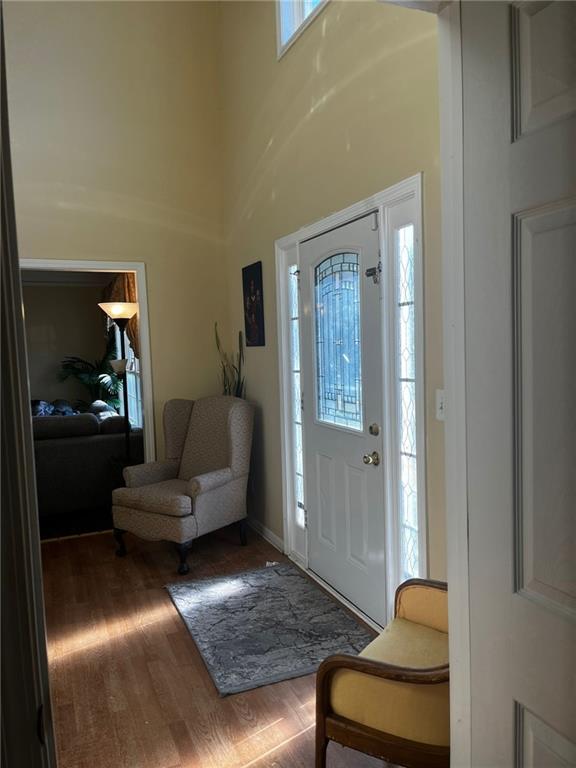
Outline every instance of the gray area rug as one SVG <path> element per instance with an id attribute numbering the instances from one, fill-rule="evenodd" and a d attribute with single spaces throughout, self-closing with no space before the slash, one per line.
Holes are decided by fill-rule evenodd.
<path id="1" fill-rule="evenodd" d="M 296 567 L 289 564 L 274 565 L 224 577 L 173 584 L 166 587 L 197 646 L 220 695 L 232 694 L 315 672 L 323 659 L 334 653 L 357 653 L 371 641 L 372 635 Z"/>

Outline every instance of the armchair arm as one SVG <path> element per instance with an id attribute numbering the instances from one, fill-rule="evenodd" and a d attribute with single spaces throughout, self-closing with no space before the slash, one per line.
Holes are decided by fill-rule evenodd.
<path id="1" fill-rule="evenodd" d="M 127 487 L 138 487 L 176 478 L 178 473 L 179 465 L 179 460 L 175 459 L 170 459 L 163 461 L 150 462 L 126 467 L 123 471 L 123 475 Z"/>
<path id="2" fill-rule="evenodd" d="M 316 682 L 318 723 L 330 710 L 330 687 L 334 674 L 341 670 L 347 670 L 391 681 L 412 684 L 430 685 L 449 682 L 449 664 L 426 668 L 413 668 L 398 666 L 359 656 L 339 654 L 329 657 L 322 662 L 318 670 Z"/>
<path id="3" fill-rule="evenodd" d="M 215 489 L 228 483 L 234 478 L 230 467 L 203 474 L 190 479 L 188 486 L 188 493 L 193 498 L 199 495 Z"/>

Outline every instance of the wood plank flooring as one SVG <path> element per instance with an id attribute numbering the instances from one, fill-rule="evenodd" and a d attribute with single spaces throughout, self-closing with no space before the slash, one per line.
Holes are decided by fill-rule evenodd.
<path id="1" fill-rule="evenodd" d="M 198 540 L 190 558 L 191 572 L 187 577 L 176 576 L 176 557 L 168 544 L 143 542 L 127 535 L 128 557 L 115 558 L 111 533 L 46 542 L 42 546 L 51 686 L 59 768 L 313 768 L 315 676 L 308 676 L 220 699 L 192 640 L 162 586 L 175 580 L 231 574 L 285 558 L 266 542 L 251 532 L 248 547 L 239 547 L 237 530 L 228 529 Z M 382 762 L 332 744 L 329 748 L 329 768 L 374 768 Z"/>

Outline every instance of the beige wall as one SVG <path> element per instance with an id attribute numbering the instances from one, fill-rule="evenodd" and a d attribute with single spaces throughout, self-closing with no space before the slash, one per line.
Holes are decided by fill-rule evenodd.
<path id="1" fill-rule="evenodd" d="M 221 40 L 226 151 L 225 223 L 232 328 L 242 328 L 241 267 L 259 259 L 263 262 L 267 347 L 247 349 L 248 397 L 259 403 L 261 416 L 257 437 L 257 500 L 253 513 L 277 535 L 282 535 L 281 469 L 274 257 L 274 240 L 420 171 L 424 172 L 426 304 L 426 375 L 428 494 L 430 529 L 430 575 L 445 577 L 443 468 L 443 429 L 434 419 L 434 390 L 442 385 L 440 232 L 439 145 L 436 34 L 436 17 L 376 2 L 332 2 L 280 61 L 276 61 L 275 5 L 265 2 L 232 2 L 223 6 Z"/>
<path id="2" fill-rule="evenodd" d="M 154 395 L 158 441 L 162 404 L 170 397 L 193 397 L 218 391 L 218 372 L 213 337 L 213 321 L 227 322 L 226 283 L 222 273 L 221 208 L 222 171 L 217 66 L 218 7 L 212 2 L 7 2 L 4 7 L 15 195 L 20 257 L 33 258 L 124 260 L 145 262 L 147 271 Z"/>
<path id="3" fill-rule="evenodd" d="M 87 390 L 73 378 L 59 382 L 60 361 L 66 356 L 74 355 L 90 360 L 100 359 L 104 354 L 107 342 L 105 317 L 97 303 L 102 300 L 100 288 L 83 286 L 25 285 L 23 291 L 25 314 L 25 325 L 28 355 L 31 398 L 50 401 L 60 398 L 72 401 L 79 399 L 86 401 L 90 399 Z"/>
<path id="4" fill-rule="evenodd" d="M 424 174 L 426 299 L 426 357 L 428 497 L 432 576 L 445 574 L 442 427 L 434 419 L 434 389 L 442 385 L 438 104 L 435 17 L 377 2 L 332 1 L 279 63 L 276 58 L 275 10 L 272 2 L 5 3 L 5 12 L 18 231 L 22 257 L 145 261 L 147 267 L 156 421 L 159 425 L 163 401 L 174 396 L 198 396 L 217 390 L 217 364 L 213 343 L 212 321 L 219 319 L 229 340 L 242 325 L 241 267 L 261 258 L 264 270 L 267 347 L 247 350 L 248 396 L 260 405 L 255 451 L 257 502 L 252 512 L 279 536 L 282 532 L 281 484 L 274 272 L 274 240 L 422 170 Z"/>

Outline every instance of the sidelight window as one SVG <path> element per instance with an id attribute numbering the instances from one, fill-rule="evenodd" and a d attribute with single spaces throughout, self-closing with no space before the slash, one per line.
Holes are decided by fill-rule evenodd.
<path id="1" fill-rule="evenodd" d="M 401 535 L 400 548 L 402 577 L 406 579 L 420 575 L 419 552 L 418 483 L 418 466 L 416 398 L 415 296 L 414 226 L 410 224 L 396 230 L 394 243 L 396 286 L 397 370 L 397 394 L 399 429 L 399 486 L 398 491 Z"/>
<path id="2" fill-rule="evenodd" d="M 297 265 L 291 265 L 288 271 L 288 301 L 290 317 L 290 362 L 291 384 L 291 413 L 293 457 L 293 496 L 295 504 L 294 515 L 295 524 L 301 529 L 305 529 L 304 494 L 303 439 L 301 396 L 301 370 L 299 336 L 299 302 L 298 289 L 299 271 Z"/>

